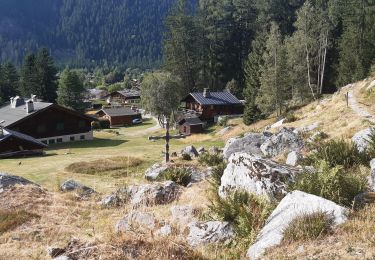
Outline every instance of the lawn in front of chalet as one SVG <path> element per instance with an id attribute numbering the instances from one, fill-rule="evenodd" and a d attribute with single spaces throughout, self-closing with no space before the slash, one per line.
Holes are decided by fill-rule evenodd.
<path id="1" fill-rule="evenodd" d="M 155 163 L 163 160 L 163 152 L 166 144 L 163 140 L 152 142 L 148 140 L 148 135 L 164 135 L 164 130 L 160 129 L 152 133 L 147 132 L 147 129 L 154 126 L 154 122 L 146 121 L 146 123 L 141 125 L 126 128 L 122 128 L 99 131 L 94 131 L 94 140 L 70 143 L 51 145 L 46 151 L 46 156 L 40 157 L 10 159 L 0 160 L 0 172 L 4 172 L 24 177 L 50 190 L 57 190 L 60 185 L 65 181 L 69 179 L 73 179 L 93 188 L 98 191 L 107 193 L 116 190 L 117 187 L 126 184 L 131 184 L 145 182 L 143 175 L 146 169 Z M 124 174 L 120 175 L 112 174 L 112 172 L 104 172 L 92 175 L 67 172 L 66 167 L 73 163 L 80 162 L 89 162 L 102 159 L 120 157 L 135 157 L 140 159 L 144 162 L 135 168 L 130 169 Z M 215 138 L 213 134 L 209 133 L 198 138 L 190 137 L 186 140 L 171 140 L 171 151 L 179 151 L 188 145 L 203 146 L 207 148 L 214 146 L 222 147 L 224 143 L 221 139 Z"/>

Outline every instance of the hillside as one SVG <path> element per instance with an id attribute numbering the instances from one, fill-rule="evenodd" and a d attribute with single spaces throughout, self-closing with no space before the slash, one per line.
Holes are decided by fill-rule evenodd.
<path id="1" fill-rule="evenodd" d="M 171 0 L 154 1 L 150 0 L 126 0 L 122 1 L 114 0 L 107 1 L 99 0 L 89 0 L 79 1 L 63 0 L 51 1 L 45 0 L 31 1 L 25 0 L 19 1 L 5 0 L 0 2 L 0 63 L 9 60 L 19 64 L 26 53 L 42 46 L 49 48 L 59 63 L 68 63 L 80 66 L 90 66 L 99 64 L 137 66 L 149 68 L 159 64 L 161 59 L 162 39 L 164 28 L 164 20 L 175 1 Z"/>
<path id="2" fill-rule="evenodd" d="M 134 127 L 95 131 L 95 139 L 91 141 L 66 144 L 51 145 L 44 157 L 37 157 L 0 160 L 0 171 L 26 178 L 40 186 L 15 186 L 2 191 L 0 200 L 0 258 L 15 259 L 52 259 L 46 252 L 46 248 L 63 248 L 71 259 L 148 259 L 152 258 L 167 259 L 238 259 L 245 256 L 250 243 L 254 241 L 253 233 L 249 239 L 240 238 L 231 243 L 221 243 L 210 245 L 191 245 L 191 240 L 187 239 L 192 220 L 206 223 L 214 218 L 209 207 L 212 194 L 212 180 L 207 177 L 212 169 L 199 159 L 186 161 L 180 156 L 172 156 L 175 167 L 183 169 L 195 169 L 196 180 L 185 187 L 180 184 L 178 196 L 172 198 L 160 195 L 170 190 L 158 187 L 158 192 L 151 192 L 151 198 L 155 193 L 159 196 L 154 205 L 149 201 L 133 202 L 140 197 L 121 200 L 121 192 L 125 189 L 135 190 L 153 187 L 157 182 L 145 178 L 145 172 L 151 165 L 162 162 L 164 145 L 163 140 L 152 142 L 146 138 L 150 135 L 160 135 L 164 132 L 157 128 L 152 120 L 145 120 L 145 124 Z M 351 105 L 347 107 L 344 94 L 351 92 L 361 110 L 374 114 L 373 92 L 371 88 L 375 86 L 373 77 L 343 88 L 340 92 L 325 97 L 320 100 L 294 110 L 295 121 L 268 130 L 278 134 L 283 127 L 299 128 L 313 125 L 317 126 L 311 133 L 301 134 L 306 143 L 312 133 L 323 132 L 327 135 L 327 140 L 343 138 L 348 141 L 358 131 L 373 125 L 371 117 L 363 117 L 356 112 Z M 348 221 L 334 229 L 331 233 L 316 240 L 290 243 L 284 243 L 268 251 L 263 259 L 352 259 L 373 258 L 375 253 L 373 245 L 374 222 L 373 221 L 374 205 L 355 211 L 348 209 L 349 215 Z M 208 150 L 214 146 L 222 149 L 231 137 L 243 137 L 250 132 L 260 133 L 279 119 L 271 117 L 246 127 L 239 119 L 230 120 L 225 132 L 221 126 L 212 126 L 203 134 L 190 136 L 185 139 L 171 141 L 171 151 L 178 153 L 187 146 L 204 147 Z M 87 195 L 80 190 L 71 192 L 62 192 L 61 188 L 64 181 L 73 179 L 93 189 L 98 193 Z M 285 151 L 273 158 L 273 164 L 285 165 Z M 102 201 L 109 195 L 121 201 L 106 204 Z M 361 165 L 361 172 L 369 174 L 368 166 Z M 216 230 L 210 230 L 214 235 L 207 235 L 208 239 L 216 239 Z M 140 221 L 129 229 L 127 225 L 132 221 Z M 17 220 L 9 224 L 6 220 L 10 216 Z M 162 228 L 167 226 L 171 227 L 170 233 Z M 271 163 L 268 157 L 261 162 Z M 168 235 L 160 235 L 161 230 Z"/>

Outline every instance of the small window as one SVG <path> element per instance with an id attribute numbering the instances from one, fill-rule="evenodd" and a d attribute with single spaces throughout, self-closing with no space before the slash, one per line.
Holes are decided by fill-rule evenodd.
<path id="1" fill-rule="evenodd" d="M 73 136 L 71 136 L 70 139 L 70 141 L 75 141 L 75 137 Z"/>
<path id="2" fill-rule="evenodd" d="M 85 128 L 86 126 L 86 122 L 84 120 L 80 120 L 78 124 L 79 128 Z"/>
<path id="3" fill-rule="evenodd" d="M 46 126 L 44 125 L 38 125 L 37 128 L 37 133 L 42 134 L 40 133 L 45 133 L 46 131 Z"/>
<path id="4" fill-rule="evenodd" d="M 80 138 L 80 140 L 85 140 L 85 135 L 81 135 Z"/>
<path id="5" fill-rule="evenodd" d="M 55 139 L 51 139 L 47 142 L 50 144 L 55 144 Z"/>
<path id="6" fill-rule="evenodd" d="M 61 138 L 57 138 L 57 143 L 62 143 L 63 141 L 63 139 Z"/>
<path id="7" fill-rule="evenodd" d="M 64 129 L 64 123 L 57 123 L 56 128 L 57 131 L 63 131 Z"/>

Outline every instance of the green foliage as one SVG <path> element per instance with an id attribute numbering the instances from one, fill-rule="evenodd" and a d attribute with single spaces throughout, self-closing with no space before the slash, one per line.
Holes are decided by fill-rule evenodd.
<path id="1" fill-rule="evenodd" d="M 330 214 L 323 212 L 317 212 L 310 214 L 306 214 L 295 219 L 290 223 L 288 227 L 284 230 L 283 235 L 283 239 L 286 243 L 290 243 L 298 241 L 302 241 L 315 240 L 320 238 L 331 233 L 334 222 L 334 217 Z"/>
<path id="2" fill-rule="evenodd" d="M 295 114 L 291 113 L 287 113 L 285 117 L 285 123 L 291 123 L 299 120 L 299 119 Z"/>
<path id="3" fill-rule="evenodd" d="M 223 175 L 227 165 L 226 164 L 224 161 L 222 161 L 219 163 L 214 167 L 213 167 L 210 181 L 209 181 L 214 191 L 217 191 L 218 189 L 221 184 L 221 179 Z"/>
<path id="4" fill-rule="evenodd" d="M 227 116 L 221 116 L 218 122 L 218 125 L 221 126 L 226 127 L 229 120 L 229 117 Z"/>
<path id="5" fill-rule="evenodd" d="M 120 91 L 124 89 L 124 86 L 120 83 L 116 83 L 114 84 L 107 87 L 109 88 L 107 88 L 109 93 L 114 93 L 112 92 Z"/>
<path id="6" fill-rule="evenodd" d="M 192 178 L 191 174 L 189 169 L 177 167 L 172 167 L 174 168 L 169 168 L 162 172 L 159 176 L 158 180 L 160 181 L 164 181 L 169 180 L 174 182 L 182 186 L 186 186 L 185 187 L 191 182 Z"/>
<path id="7" fill-rule="evenodd" d="M 59 104 L 68 108 L 74 109 L 80 111 L 84 109 L 83 101 L 85 88 L 84 90 L 83 83 L 76 72 L 68 69 L 65 69 L 62 73 L 59 81 L 58 94 L 58 98 L 57 100 Z"/>
<path id="8" fill-rule="evenodd" d="M 191 161 L 192 159 L 190 155 L 186 153 L 182 153 L 181 157 L 183 161 L 184 160 L 187 161 Z"/>
<path id="9" fill-rule="evenodd" d="M 221 164 L 222 162 L 223 164 L 223 156 L 219 154 L 204 153 L 199 156 L 198 161 L 201 164 L 209 166 L 216 166 Z"/>
<path id="10" fill-rule="evenodd" d="M 344 206 L 351 206 L 353 200 L 355 196 L 367 190 L 367 180 L 361 173 L 360 175 L 358 168 L 345 169 L 341 166 L 336 166 L 332 167 L 326 162 L 323 161 L 316 165 L 317 171 L 316 173 L 307 172 L 298 175 L 294 183 L 290 183 L 289 190 L 299 190 L 322 197 Z"/>
<path id="11" fill-rule="evenodd" d="M 340 165 L 347 169 L 351 167 L 361 165 L 367 165 L 370 159 L 369 155 L 365 152 L 360 152 L 357 147 L 353 142 L 347 142 L 343 140 L 330 140 L 330 141 L 322 143 L 316 148 L 316 151 L 311 154 L 306 158 L 305 163 L 306 164 L 312 165 L 321 161 L 325 161 L 329 167 L 334 167 Z"/>
<path id="12" fill-rule="evenodd" d="M 367 149 L 366 151 L 370 158 L 374 158 L 375 156 L 375 128 L 372 128 L 368 137 L 366 141 L 367 141 Z"/>

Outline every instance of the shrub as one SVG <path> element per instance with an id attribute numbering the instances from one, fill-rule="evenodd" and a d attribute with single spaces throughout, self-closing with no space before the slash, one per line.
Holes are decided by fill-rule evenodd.
<path id="1" fill-rule="evenodd" d="M 288 113 L 287 115 L 286 113 L 285 119 L 285 123 L 291 123 L 296 121 L 300 119 L 296 116 L 296 115 L 292 113 Z"/>
<path id="2" fill-rule="evenodd" d="M 211 185 L 213 190 L 216 192 L 221 184 L 221 179 L 223 175 L 227 165 L 226 164 L 223 160 L 219 164 L 214 167 L 213 166 L 211 177 L 209 181 Z"/>
<path id="3" fill-rule="evenodd" d="M 0 210 L 0 235 L 1 235 L 6 232 L 12 230 L 21 225 L 34 218 L 39 218 L 39 216 L 35 214 L 27 212 L 23 210 L 19 211 L 8 211 Z"/>
<path id="4" fill-rule="evenodd" d="M 331 233 L 334 222 L 334 218 L 333 218 L 332 214 L 327 214 L 323 212 L 316 212 L 318 213 L 307 214 L 297 218 L 292 221 L 287 228 L 283 232 L 284 237 L 283 238 L 284 242 L 291 243 L 291 242 L 300 241 L 314 240 Z"/>
<path id="5" fill-rule="evenodd" d="M 346 206 L 350 206 L 355 196 L 367 190 L 367 181 L 365 177 L 359 173 L 358 168 L 345 169 L 343 166 L 338 166 L 331 168 L 327 162 L 321 161 L 319 165 L 317 165 L 317 172 L 315 173 L 306 172 L 298 175 L 294 183 L 289 184 L 289 190 L 299 190 L 325 198 L 339 204 Z"/>
<path id="6" fill-rule="evenodd" d="M 367 150 L 366 152 L 368 153 L 369 157 L 374 158 L 375 156 L 375 128 L 372 128 L 368 137 L 366 140 L 367 144 Z"/>
<path id="7" fill-rule="evenodd" d="M 160 181 L 164 181 L 169 180 L 174 182 L 178 184 L 178 185 L 185 186 L 185 187 L 191 182 L 192 178 L 191 173 L 188 169 L 184 168 L 179 168 L 175 167 L 173 168 L 169 168 L 162 172 L 162 174 L 160 174 L 158 180 Z"/>
<path id="8" fill-rule="evenodd" d="M 223 126 L 223 127 L 227 126 L 227 124 L 229 120 L 228 116 L 223 116 L 219 118 L 218 125 Z"/>
<path id="9" fill-rule="evenodd" d="M 182 153 L 181 156 L 182 160 L 189 161 L 193 160 L 192 159 L 190 155 L 186 153 Z"/>
<path id="10" fill-rule="evenodd" d="M 201 165 L 202 164 L 210 166 L 215 166 L 223 162 L 223 156 L 218 154 L 204 153 L 199 156 L 198 161 Z"/>
<path id="11" fill-rule="evenodd" d="M 334 167 L 340 165 L 347 169 L 359 165 L 367 165 L 370 158 L 366 152 L 360 152 L 357 147 L 353 142 L 346 142 L 343 140 L 330 140 L 330 141 L 323 143 L 318 147 L 317 147 L 315 152 L 314 152 L 305 159 L 305 164 L 313 165 L 322 160 L 326 162 L 329 167 Z"/>

